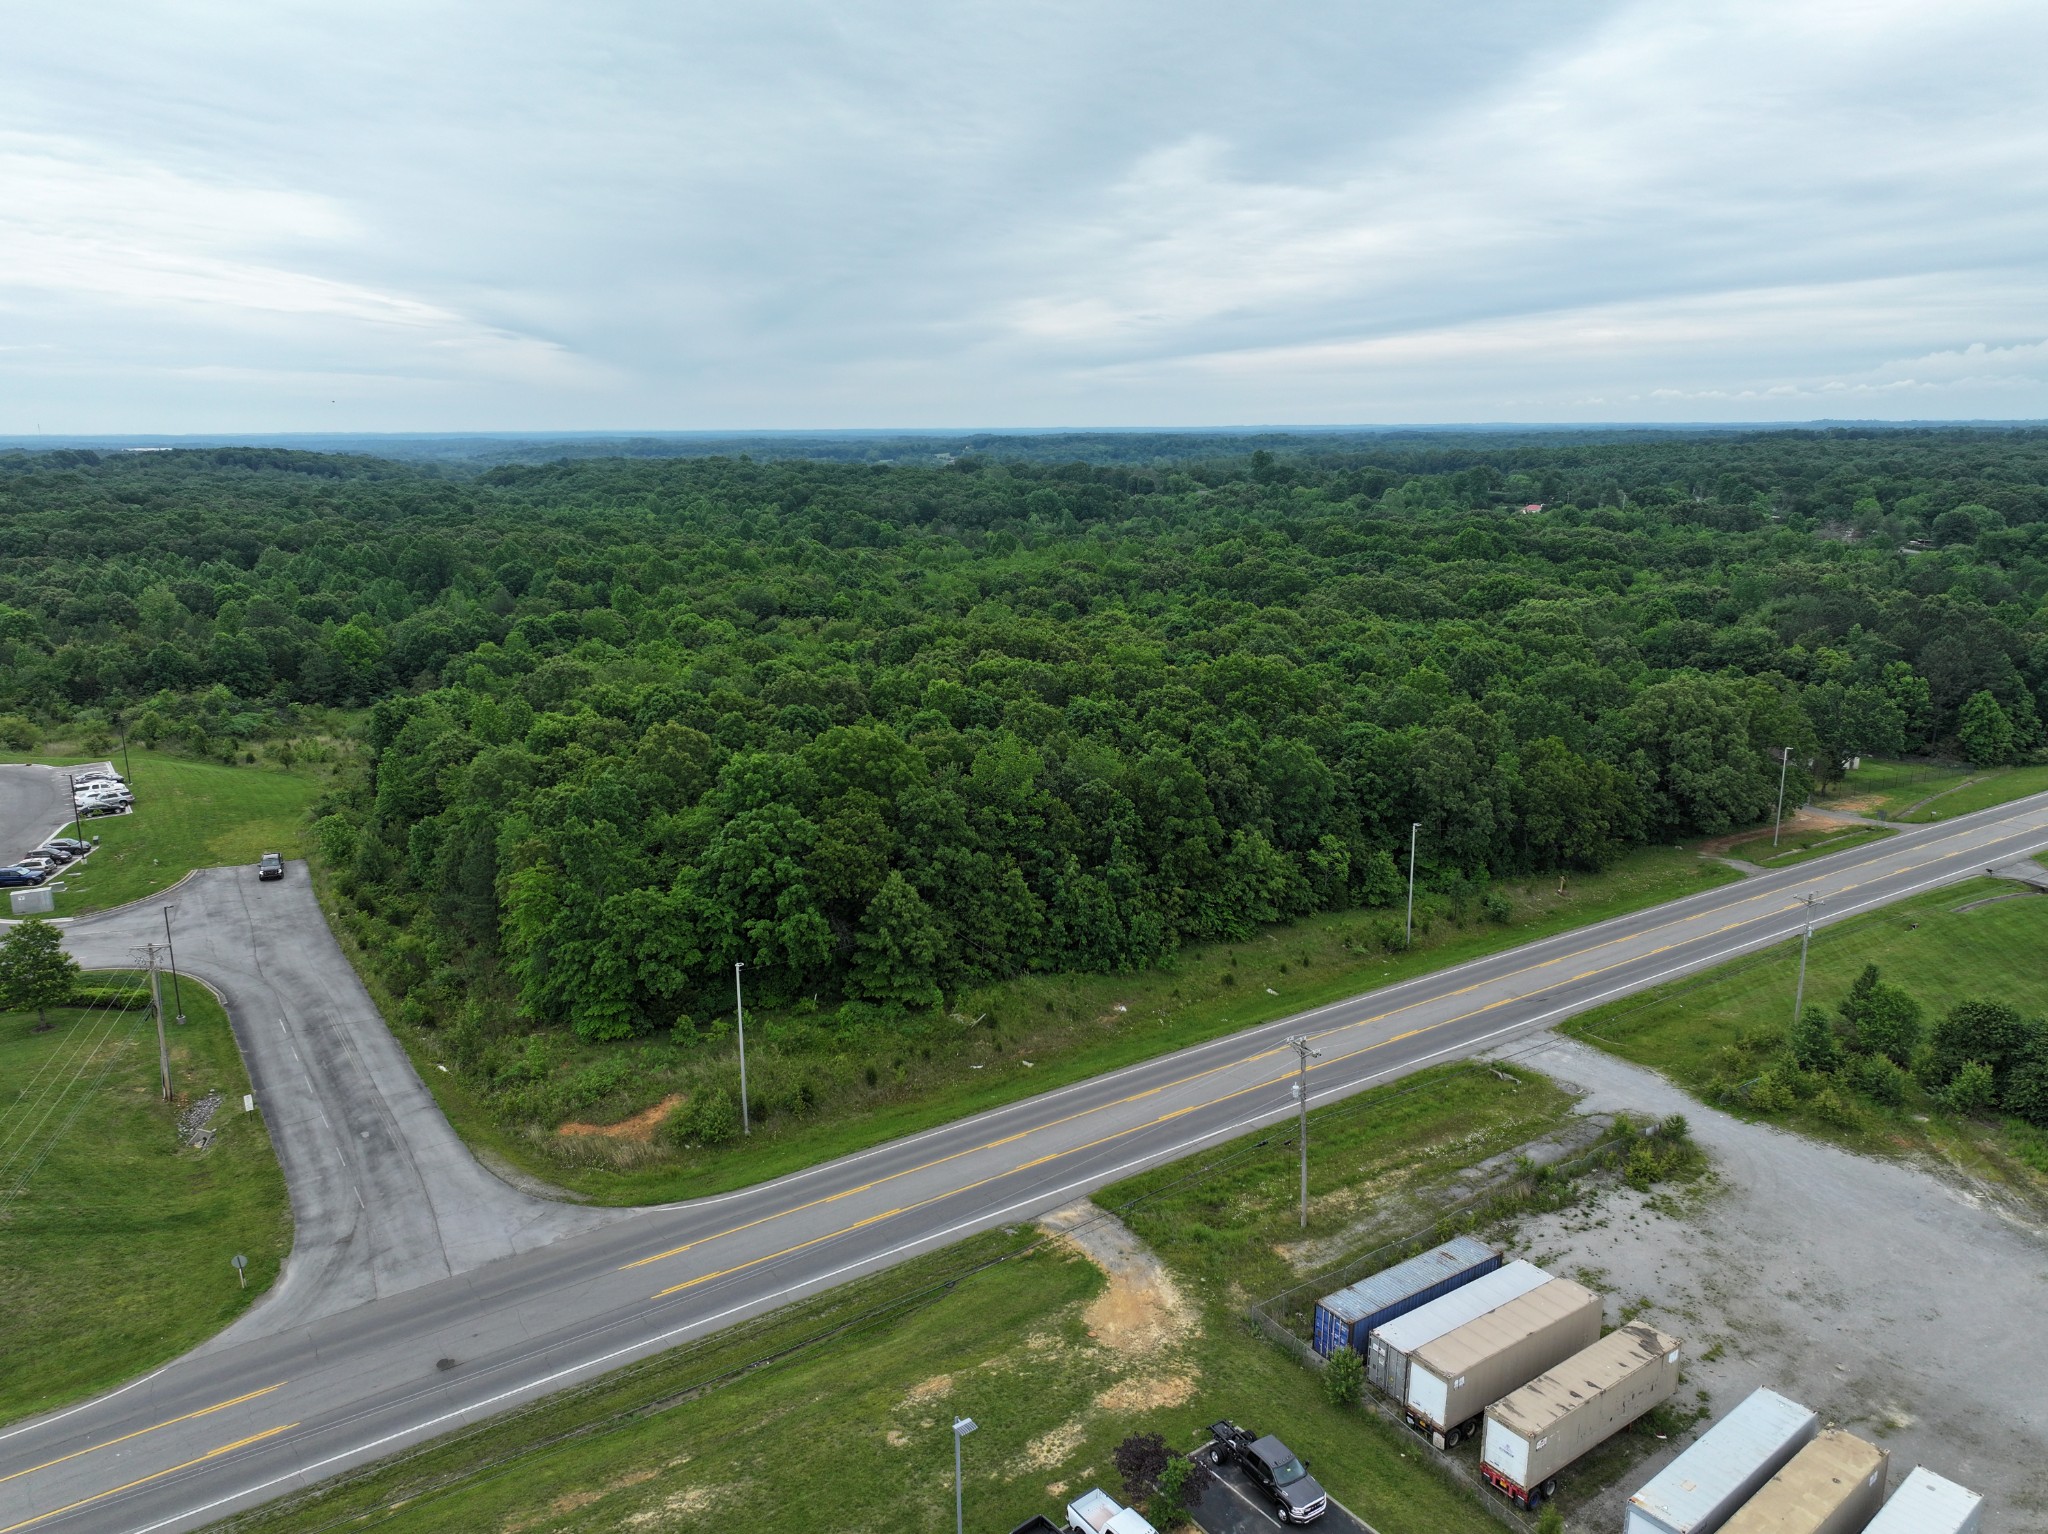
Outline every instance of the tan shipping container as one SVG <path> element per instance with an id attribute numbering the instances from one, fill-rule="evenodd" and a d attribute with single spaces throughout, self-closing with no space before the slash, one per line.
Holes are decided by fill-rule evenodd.
<path id="1" fill-rule="evenodd" d="M 1489 1483 L 1526 1507 L 1560 1471 L 1676 1393 L 1680 1372 L 1680 1342 L 1639 1321 L 1618 1329 L 1486 1409 L 1481 1469 Z"/>
<path id="2" fill-rule="evenodd" d="M 1602 1308 L 1600 1296 L 1569 1280 L 1555 1279 L 1423 1346 L 1411 1355 L 1404 1411 L 1410 1424 L 1428 1433 L 1437 1448 L 1447 1448 L 1474 1429 L 1486 1407 L 1595 1342 L 1600 1334 Z"/>
<path id="3" fill-rule="evenodd" d="M 1859 1534 L 1881 1509 L 1885 1496 L 1890 1452 L 1837 1429 L 1828 1429 L 1811 1441 L 1722 1526 L 1722 1534 Z"/>

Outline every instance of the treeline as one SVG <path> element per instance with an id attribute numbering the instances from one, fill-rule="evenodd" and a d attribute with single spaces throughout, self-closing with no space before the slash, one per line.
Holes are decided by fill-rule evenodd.
<path id="1" fill-rule="evenodd" d="M 363 459 L 239 450 L 127 455 L 0 455 L 0 705 L 21 729 L 118 720 L 137 738 L 211 745 L 308 705 L 369 706 L 370 778 L 327 804 L 317 830 L 392 985 L 422 1021 L 501 1017 L 614 1039 L 728 1011 L 732 964 L 744 961 L 754 993 L 862 1026 L 931 1006 L 961 986 L 1030 969 L 1119 969 L 1306 912 L 1394 900 L 1414 823 L 1426 882 L 1466 894 L 1511 871 L 1603 865 L 1640 842 L 1727 831 L 1769 814 L 1786 745 L 1796 797 L 1855 754 L 1954 748 L 1989 764 L 2039 749 L 2048 684 L 2048 436 L 1953 432 L 1417 442 L 1359 457 L 1323 441 L 1226 460 L 1043 464 L 971 454 L 935 468 L 717 459 L 566 462 L 462 477 Z"/>

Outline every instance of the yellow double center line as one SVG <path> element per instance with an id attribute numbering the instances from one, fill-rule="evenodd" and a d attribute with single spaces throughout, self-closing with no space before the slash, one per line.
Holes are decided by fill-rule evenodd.
<path id="1" fill-rule="evenodd" d="M 624 1264 L 620 1272 L 650 1265 L 788 1217 L 837 1202 L 966 1157 L 1001 1148 L 1068 1124 L 1285 1053 L 1276 1047 L 1236 1059 L 980 1144 L 745 1222 Z M 874 1214 L 818 1236 L 726 1268 L 710 1271 L 655 1293 L 657 1300 L 785 1257 L 1064 1157 L 1075 1155 L 1205 1108 L 1271 1087 L 1292 1071 L 1204 1101 L 1183 1107 L 1091 1141 L 1042 1156 L 899 1207 Z M 1571 954 L 1554 957 L 1432 997 L 1335 1026 L 1315 1036 L 1320 1038 L 1381 1023 L 1412 1010 L 1523 977 L 1575 957 L 1588 956 L 1686 925 L 1711 912 L 1679 917 Z M 1510 994 L 1458 1015 L 1381 1039 L 1316 1064 L 1311 1069 L 1327 1069 L 1370 1052 L 1483 1014 L 1522 998 Z M 1575 973 L 1567 983 L 1577 983 L 1680 946 L 1673 941 Z M 1762 892 L 1721 908 L 1724 913 L 1752 904 L 1776 900 L 1784 910 L 1797 905 L 1782 892 Z M 1962 855 L 1974 849 L 1957 849 L 1889 871 L 1894 876 Z M 1701 936 L 1715 936 L 1757 919 L 1753 915 L 1726 922 Z M 1840 894 L 1861 886 L 1853 882 L 1839 887 Z"/>
<path id="2" fill-rule="evenodd" d="M 15 1534 L 15 1532 L 194 1467 L 287 1432 L 299 1425 L 295 1422 L 273 1427 L 221 1446 L 181 1463 L 33 1516 L 0 1529 L 0 1534 Z M 205 1415 L 202 1411 L 191 1416 Z"/>

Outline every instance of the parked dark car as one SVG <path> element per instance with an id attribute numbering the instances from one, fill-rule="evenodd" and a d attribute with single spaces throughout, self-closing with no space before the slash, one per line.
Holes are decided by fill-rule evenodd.
<path id="1" fill-rule="evenodd" d="M 79 854 L 67 846 L 45 843 L 37 848 L 21 861 L 31 861 L 38 858 L 48 858 L 62 864 L 67 864 L 75 859 Z"/>
<path id="2" fill-rule="evenodd" d="M 0 867 L 0 888 L 15 888 L 40 886 L 48 875 L 40 870 L 18 866 Z"/>
<path id="3" fill-rule="evenodd" d="M 93 850 L 93 844 L 79 839 L 58 837 L 49 839 L 43 846 L 49 849 L 66 851 L 77 857 Z"/>
<path id="4" fill-rule="evenodd" d="M 82 818 L 90 818 L 129 813 L 132 806 L 112 801 L 90 801 L 79 804 L 78 815 Z"/>
<path id="5" fill-rule="evenodd" d="M 1210 1425 L 1215 1461 L 1237 1465 L 1262 1494 L 1274 1504 L 1275 1516 L 1283 1523 L 1307 1524 L 1321 1517 L 1327 1510 L 1328 1494 L 1308 1472 L 1306 1464 L 1272 1435 L 1256 1436 L 1226 1420 Z"/>
<path id="6" fill-rule="evenodd" d="M 285 869 L 280 854 L 273 852 L 267 852 L 261 855 L 258 866 L 258 880 L 278 880 L 284 877 Z"/>

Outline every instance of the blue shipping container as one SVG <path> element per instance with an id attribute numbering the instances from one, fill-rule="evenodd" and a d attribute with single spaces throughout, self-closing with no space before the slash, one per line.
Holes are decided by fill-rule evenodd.
<path id="1" fill-rule="evenodd" d="M 1472 1237 L 1459 1237 L 1319 1300 L 1314 1313 L 1312 1343 L 1316 1352 L 1324 1357 L 1346 1345 L 1364 1355 L 1371 1331 L 1500 1267 L 1502 1252 Z"/>

